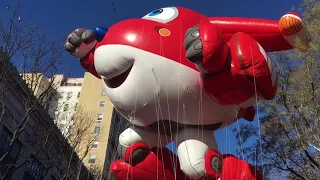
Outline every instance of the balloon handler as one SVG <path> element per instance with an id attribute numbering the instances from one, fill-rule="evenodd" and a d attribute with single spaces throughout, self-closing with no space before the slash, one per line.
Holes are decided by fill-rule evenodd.
<path id="1" fill-rule="evenodd" d="M 266 53 L 271 52 L 294 49 L 297 38 L 307 47 L 310 37 L 302 20 L 297 14 L 287 13 L 279 21 L 253 18 L 227 17 L 208 17 L 192 10 L 180 7 L 167 7 L 153 11 L 142 18 L 128 19 L 115 24 L 109 28 L 99 27 L 93 30 L 78 28 L 69 35 L 65 44 L 65 49 L 73 56 L 80 59 L 81 65 L 90 73 L 103 81 L 108 96 L 115 109 L 130 121 L 133 126 L 121 133 L 119 137 L 119 153 L 122 160 L 115 161 L 111 166 L 112 173 L 120 180 L 125 179 L 138 179 L 142 180 L 161 179 L 171 180 L 176 179 L 263 179 L 258 170 L 248 163 L 233 156 L 220 154 L 214 136 L 214 131 L 226 127 L 241 118 L 252 121 L 256 112 L 253 105 L 262 100 L 270 100 L 275 97 L 277 88 L 277 74 L 272 61 Z M 177 155 L 173 155 L 164 146 L 173 140 L 177 145 Z"/>

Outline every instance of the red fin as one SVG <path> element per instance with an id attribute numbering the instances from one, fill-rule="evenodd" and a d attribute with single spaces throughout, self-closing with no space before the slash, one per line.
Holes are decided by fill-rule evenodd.
<path id="1" fill-rule="evenodd" d="M 261 172 L 255 167 L 249 163 L 230 154 L 226 154 L 224 155 L 223 156 L 223 164 L 222 175 L 221 180 L 264 180 L 264 178 Z"/>

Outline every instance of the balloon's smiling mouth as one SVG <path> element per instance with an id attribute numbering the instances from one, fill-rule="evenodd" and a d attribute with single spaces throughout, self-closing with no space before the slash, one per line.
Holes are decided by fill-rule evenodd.
<path id="1" fill-rule="evenodd" d="M 105 79 L 105 81 L 106 85 L 110 88 L 116 88 L 123 84 L 127 78 L 129 74 L 130 73 L 133 66 L 132 64 L 126 71 L 110 79 Z"/>

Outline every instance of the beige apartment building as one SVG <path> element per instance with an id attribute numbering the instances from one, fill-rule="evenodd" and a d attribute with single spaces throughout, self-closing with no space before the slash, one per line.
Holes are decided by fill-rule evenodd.
<path id="1" fill-rule="evenodd" d="M 54 108 L 55 114 L 54 122 L 56 123 L 62 133 L 67 132 L 69 127 L 77 120 L 71 117 L 84 113 L 90 116 L 87 122 L 92 122 L 91 116 L 95 121 L 89 136 L 94 136 L 95 134 L 99 134 L 97 139 L 93 140 L 87 154 L 83 160 L 83 162 L 89 170 L 91 168 L 99 171 L 99 179 L 105 179 L 110 180 L 114 178 L 110 175 L 109 167 L 111 162 L 119 158 L 117 152 L 118 136 L 128 125 L 128 121 L 115 111 L 104 89 L 104 85 L 102 80 L 97 78 L 90 73 L 86 72 L 82 78 L 69 78 L 62 75 L 56 75 L 55 84 L 59 97 L 56 101 L 51 103 L 51 108 Z M 82 157 L 83 152 L 76 152 Z M 88 142 L 81 143 L 86 147 Z M 53 111 L 49 109 L 50 112 Z"/>
<path id="2" fill-rule="evenodd" d="M 119 132 L 114 130 L 110 136 L 110 125 L 112 125 L 114 129 L 118 125 L 118 119 L 113 118 L 114 114 L 113 106 L 108 98 L 104 88 L 103 81 L 97 78 L 91 74 L 86 72 L 83 77 L 77 78 L 69 78 L 61 74 L 55 75 L 53 84 L 56 94 L 53 95 L 52 101 L 49 101 L 48 104 L 44 104 L 44 106 L 63 135 L 68 136 L 68 131 L 74 123 L 76 119 L 74 117 L 78 114 L 84 114 L 90 116 L 90 122 L 92 121 L 91 117 L 94 117 L 95 121 L 90 133 L 91 138 L 97 134 L 99 134 L 97 139 L 93 140 L 83 162 L 88 169 L 92 168 L 100 173 L 97 175 L 101 178 L 106 177 L 111 180 L 109 169 L 110 162 L 118 158 L 116 148 Z M 43 92 L 50 83 L 50 80 L 41 74 L 24 74 L 23 76 L 30 88 L 31 86 L 36 85 L 33 89 L 36 97 Z M 77 152 L 81 158 L 83 155 L 87 148 L 80 148 L 80 152 L 76 149 Z M 81 145 L 88 146 L 88 142 L 84 141 Z M 110 149 L 108 149 L 108 144 L 111 144 Z M 116 121 L 111 124 L 112 119 Z"/>
<path id="3" fill-rule="evenodd" d="M 104 89 L 103 81 L 95 77 L 90 73 L 86 72 L 83 79 L 82 86 L 78 102 L 78 106 L 83 108 L 87 111 L 94 114 L 95 118 L 96 118 L 96 122 L 92 130 L 92 133 L 100 133 L 99 138 L 92 142 L 92 146 L 84 160 L 84 164 L 89 168 L 93 166 L 98 167 L 102 173 L 106 157 L 111 120 L 112 118 L 113 106 L 108 98 Z"/>
<path id="4" fill-rule="evenodd" d="M 21 76 L 28 86 L 33 92 L 35 97 L 38 98 L 44 94 L 45 94 L 44 100 L 43 98 L 40 103 L 42 103 L 43 106 L 48 113 L 50 117 L 50 118 L 54 118 L 55 109 L 57 108 L 58 93 L 54 88 L 48 87 L 51 85 L 50 81 L 51 79 L 46 77 L 44 74 L 40 73 L 25 73 L 19 75 Z"/>

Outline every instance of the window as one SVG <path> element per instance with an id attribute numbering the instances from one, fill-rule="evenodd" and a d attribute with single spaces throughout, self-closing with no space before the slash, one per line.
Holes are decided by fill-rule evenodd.
<path id="1" fill-rule="evenodd" d="M 29 174 L 25 174 L 24 180 L 25 179 L 41 179 L 41 177 L 45 170 L 45 166 L 34 156 L 33 155 L 29 158 L 31 159 L 27 164 L 26 172 Z M 27 177 L 28 176 L 30 177 Z"/>
<path id="2" fill-rule="evenodd" d="M 101 94 L 101 96 L 107 96 L 107 93 L 105 89 L 102 89 Z"/>
<path id="3" fill-rule="evenodd" d="M 100 107 L 104 107 L 106 102 L 107 101 L 100 101 L 99 106 Z"/>
<path id="4" fill-rule="evenodd" d="M 67 121 L 67 114 L 61 114 L 60 119 L 60 121 L 65 122 Z"/>
<path id="5" fill-rule="evenodd" d="M 65 104 L 64 107 L 63 111 L 67 111 L 69 107 L 69 104 Z"/>
<path id="6" fill-rule="evenodd" d="M 102 121 L 103 117 L 103 114 L 98 114 L 97 119 L 97 121 Z"/>
<path id="7" fill-rule="evenodd" d="M 78 99 L 80 96 L 80 92 L 78 92 L 77 97 Z"/>
<path id="8" fill-rule="evenodd" d="M 10 142 L 12 137 L 11 133 L 9 133 L 7 129 L 3 129 L 1 133 L 0 140 L 0 148 L 3 150 L 5 150 L 8 146 Z"/>
<path id="9" fill-rule="evenodd" d="M 74 106 L 75 111 L 77 107 L 77 105 L 79 103 L 76 102 Z"/>
<path id="10" fill-rule="evenodd" d="M 5 151 L 7 149 L 12 138 L 12 133 L 8 130 L 5 128 L 1 131 L 0 136 L 0 149 L 4 150 L 1 152 L 0 150 L 0 155 L 2 155 L 3 151 Z M 22 145 L 18 139 L 16 139 L 13 144 L 11 151 L 10 150 L 9 155 L 12 159 L 16 160 L 17 159 L 21 149 Z"/>
<path id="11" fill-rule="evenodd" d="M 89 157 L 89 161 L 88 162 L 92 164 L 95 163 L 96 155 L 94 155 L 90 154 Z"/>
<path id="12" fill-rule="evenodd" d="M 48 101 L 51 102 L 53 100 L 54 96 L 53 92 L 52 94 L 51 92 L 48 96 Z"/>
<path id="13" fill-rule="evenodd" d="M 50 180 L 57 180 L 57 178 L 55 176 L 51 175 Z"/>
<path id="14" fill-rule="evenodd" d="M 48 103 L 47 102 L 44 106 L 45 111 L 46 110 L 49 110 L 50 104 Z"/>
<path id="15" fill-rule="evenodd" d="M 18 156 L 20 152 L 22 144 L 20 142 L 16 140 L 13 145 L 11 150 L 9 154 L 12 158 L 16 159 Z"/>
<path id="16" fill-rule="evenodd" d="M 72 92 L 68 92 L 67 97 L 68 101 L 72 96 Z"/>
<path id="17" fill-rule="evenodd" d="M 95 134 L 99 134 L 101 130 L 100 126 L 96 126 L 94 132 Z"/>
<path id="18" fill-rule="evenodd" d="M 98 141 L 96 140 L 95 139 L 92 143 L 92 148 L 97 148 L 98 146 Z"/>

